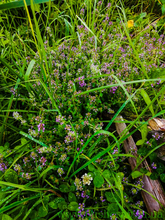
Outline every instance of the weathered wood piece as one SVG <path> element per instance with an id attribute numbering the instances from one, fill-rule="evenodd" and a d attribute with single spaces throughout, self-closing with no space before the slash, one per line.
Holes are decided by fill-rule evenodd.
<path id="1" fill-rule="evenodd" d="M 144 190 L 148 191 L 151 194 L 165 207 L 165 194 L 161 185 L 159 181 L 157 180 L 151 180 L 148 176 L 144 175 L 143 179 L 144 183 Z M 142 190 L 141 193 L 148 212 L 150 216 L 153 211 L 159 211 L 159 209 L 163 209 L 162 208 L 156 200 L 154 199 L 147 193 Z M 134 148 L 137 153 L 137 149 L 138 150 L 132 136 L 129 136 L 124 142 L 124 148 L 126 153 L 128 153 L 130 149 Z M 118 132 L 119 136 L 121 136 L 121 133 L 126 129 L 126 125 L 124 122 L 122 123 L 115 123 L 117 132 Z M 141 168 L 145 168 L 151 172 L 151 170 L 146 160 L 144 160 L 138 168 L 139 171 L 140 169 Z M 136 159 L 134 158 L 130 158 L 128 159 L 132 170 L 136 167 Z M 118 116 L 116 119 L 121 121 L 124 121 L 122 116 Z M 134 156 L 137 157 L 137 155 L 135 152 Z M 128 131 L 127 134 L 129 133 Z"/>

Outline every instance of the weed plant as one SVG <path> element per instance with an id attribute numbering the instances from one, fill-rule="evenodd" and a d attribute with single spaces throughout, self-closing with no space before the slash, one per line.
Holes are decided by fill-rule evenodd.
<path id="1" fill-rule="evenodd" d="M 31 18 L 27 7 L 25 7 L 30 28 L 23 23 L 14 30 L 7 22 L 2 30 L 1 47 L 1 106 L 0 158 L 0 219 L 16 219 L 20 220 L 31 219 L 35 220 L 54 219 L 136 219 L 149 218 L 140 193 L 144 188 L 143 175 L 147 174 L 153 179 L 160 179 L 164 184 L 165 180 L 164 173 L 165 168 L 164 163 L 157 155 L 156 150 L 162 145 L 160 141 L 164 138 L 162 134 L 154 133 L 151 138 L 147 138 L 147 126 L 148 120 L 144 121 L 144 117 L 163 117 L 165 112 L 164 105 L 165 101 L 164 90 L 165 70 L 164 53 L 165 49 L 164 28 L 147 24 L 150 19 L 150 15 L 142 13 L 135 18 L 136 25 L 128 28 L 125 10 L 113 2 L 106 5 L 100 1 L 84 1 L 78 11 L 76 6 L 65 9 L 71 14 L 64 14 L 63 20 L 66 26 L 61 26 L 61 32 L 67 35 L 58 39 L 59 16 L 55 29 L 53 23 L 49 18 L 42 28 L 37 21 L 32 3 L 33 21 Z M 132 173 L 128 161 L 128 157 L 135 157 L 135 149 L 131 149 L 126 155 L 123 148 L 123 141 L 134 132 L 140 130 L 142 138 L 140 141 L 138 155 L 146 157 L 153 171 L 148 173 L 144 170 Z M 130 116 L 128 130 L 119 138 L 116 132 L 107 131 L 118 115 L 124 113 Z M 102 117 L 105 112 L 112 115 L 112 119 L 106 122 Z M 127 136 L 126 134 L 133 126 L 137 128 Z"/>

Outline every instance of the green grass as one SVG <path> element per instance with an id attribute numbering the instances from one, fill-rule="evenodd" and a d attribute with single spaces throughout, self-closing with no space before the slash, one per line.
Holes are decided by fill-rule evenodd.
<path id="1" fill-rule="evenodd" d="M 143 190 L 143 177 L 147 170 L 141 170 L 137 173 L 137 168 L 145 158 L 153 171 L 146 174 L 152 179 L 159 179 L 164 189 L 165 177 L 165 163 L 156 152 L 163 146 L 163 133 L 151 133 L 147 127 L 148 121 L 155 117 L 164 118 L 165 110 L 164 106 L 165 94 L 164 53 L 165 49 L 164 32 L 164 20 L 162 6 L 156 1 L 145 2 L 112 1 L 108 3 L 95 0 L 83 1 L 40 1 L 38 5 L 24 0 L 24 1 L 6 3 L 0 4 L 0 65 L 1 69 L 0 78 L 0 192 L 0 220 L 51 219 L 134 219 L 148 217 L 148 211 L 140 194 Z M 127 155 L 123 147 L 124 140 L 132 135 L 136 136 L 139 131 L 142 138 L 136 142 L 138 147 L 137 158 L 133 148 Z M 118 115 L 126 116 L 127 129 L 119 136 L 113 126 L 115 122 L 124 123 L 118 119 Z M 132 171 L 128 160 L 131 156 L 137 159 L 137 167 Z M 135 22 L 133 28 L 128 28 L 127 23 L 130 19 Z M 164 211 L 163 209 L 157 213 L 163 217 Z M 110 115 L 112 119 L 105 119 L 106 114 Z M 160 21 L 152 25 L 156 18 Z M 142 160 L 138 161 L 141 155 Z M 138 179 L 134 177 L 138 174 Z"/>

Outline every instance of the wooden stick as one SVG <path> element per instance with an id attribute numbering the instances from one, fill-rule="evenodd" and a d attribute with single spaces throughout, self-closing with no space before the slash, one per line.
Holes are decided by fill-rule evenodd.
<path id="1" fill-rule="evenodd" d="M 165 207 L 165 195 L 161 185 L 158 180 L 151 180 L 148 176 L 144 175 L 143 178 L 144 186 L 144 190 L 148 191 L 151 194 Z M 150 216 L 153 211 L 159 211 L 159 209 L 163 209 L 162 208 L 156 200 L 154 199 L 147 193 L 142 190 L 141 193 L 148 212 Z M 130 149 L 134 148 L 137 153 L 137 149 L 138 150 L 132 136 L 129 136 L 124 142 L 124 148 L 126 153 L 128 153 Z M 119 136 L 121 136 L 121 133 L 126 129 L 126 125 L 124 122 L 122 123 L 115 123 L 117 132 L 118 132 Z M 145 160 L 139 165 L 138 170 L 141 168 L 145 168 L 151 172 L 151 169 L 150 169 L 146 160 Z M 129 163 L 130 163 L 132 171 L 136 166 L 136 159 L 134 158 L 128 158 Z M 116 119 L 121 121 L 124 121 L 122 116 L 118 116 Z M 134 156 L 137 157 L 137 155 L 135 152 Z M 126 133 L 129 134 L 129 132 Z"/>

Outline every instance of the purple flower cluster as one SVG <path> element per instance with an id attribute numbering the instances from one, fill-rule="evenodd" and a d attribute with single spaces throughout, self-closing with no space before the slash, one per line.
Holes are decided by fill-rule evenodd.
<path id="1" fill-rule="evenodd" d="M 85 205 L 86 204 L 82 203 L 83 204 L 79 203 L 78 212 L 78 217 L 84 219 L 86 219 L 83 217 L 91 216 L 90 211 L 91 210 L 85 210 L 87 211 L 84 210 L 85 206 Z"/>
<path id="2" fill-rule="evenodd" d="M 157 167 L 156 163 L 153 162 L 151 165 L 151 166 L 153 169 L 157 169 Z"/>
<path id="3" fill-rule="evenodd" d="M 110 92 L 114 94 L 115 94 L 116 91 L 118 87 L 116 86 L 117 87 L 112 87 L 112 89 L 110 89 Z"/>
<path id="4" fill-rule="evenodd" d="M 81 194 L 82 199 L 83 198 L 87 198 L 88 200 L 89 196 L 89 194 L 88 196 L 86 191 L 82 191 Z"/>
<path id="5" fill-rule="evenodd" d="M 110 217 L 111 220 L 117 220 L 118 219 L 116 214 L 112 214 Z"/>
<path id="6" fill-rule="evenodd" d="M 47 159 L 46 158 L 42 156 L 40 160 L 40 162 L 42 165 L 43 166 L 47 165 L 46 164 Z"/>
<path id="7" fill-rule="evenodd" d="M 41 124 L 37 125 L 38 129 L 38 132 L 42 130 L 44 133 L 45 129 L 45 126 L 44 128 L 45 124 L 39 123 Z"/>
<path id="8" fill-rule="evenodd" d="M 139 190 L 135 188 L 133 188 L 131 189 L 132 195 L 133 195 L 137 194 Z"/>
<path id="9" fill-rule="evenodd" d="M 146 213 L 142 210 L 137 210 L 135 214 L 135 215 L 138 219 L 142 219 L 145 214 Z M 135 210 L 134 211 L 135 213 Z"/>
<path id="10" fill-rule="evenodd" d="M 23 173 L 21 174 L 22 178 L 24 178 L 28 180 L 32 179 L 31 178 L 31 174 L 27 173 Z"/>
<path id="11" fill-rule="evenodd" d="M 103 198 L 103 195 L 102 197 L 101 195 L 100 200 L 102 203 L 106 201 L 107 200 Z"/>
<path id="12" fill-rule="evenodd" d="M 7 168 L 8 167 L 4 164 L 6 163 L 0 163 L 0 171 L 4 172 Z"/>
<path id="13" fill-rule="evenodd" d="M 157 132 L 154 132 L 156 133 L 151 136 L 154 137 L 155 140 L 159 140 L 162 136 Z"/>
<path id="14" fill-rule="evenodd" d="M 84 80 L 83 81 L 84 77 L 84 76 L 77 78 L 81 81 L 79 81 L 79 85 L 82 87 L 86 85 L 85 81 Z"/>

